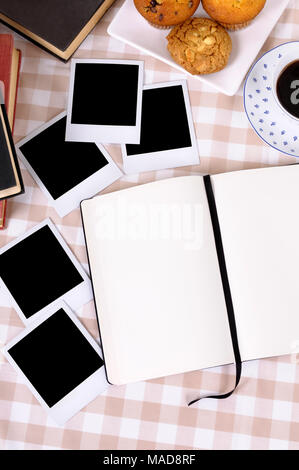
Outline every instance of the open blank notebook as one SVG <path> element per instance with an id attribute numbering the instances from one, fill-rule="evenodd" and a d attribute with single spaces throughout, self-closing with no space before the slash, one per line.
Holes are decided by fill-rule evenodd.
<path id="1" fill-rule="evenodd" d="M 235 362 L 224 291 L 218 260 L 209 201 L 203 176 L 185 176 L 155 182 L 96 197 L 82 202 L 81 207 L 107 376 L 110 383 L 122 384 Z M 296 246 L 299 235 L 299 220 L 296 215 L 299 198 L 299 166 L 288 166 L 229 173 L 210 177 L 218 215 L 242 361 L 285 354 L 293 352 L 294 342 L 299 339 L 299 291 L 297 287 L 299 272 L 299 251 Z"/>

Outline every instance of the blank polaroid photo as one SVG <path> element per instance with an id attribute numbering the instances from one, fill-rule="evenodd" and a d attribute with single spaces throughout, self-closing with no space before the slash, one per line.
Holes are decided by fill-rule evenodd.
<path id="1" fill-rule="evenodd" d="M 65 141 L 66 125 L 66 112 L 63 112 L 37 130 L 33 132 L 16 145 L 17 154 L 59 215 L 63 217 L 79 206 L 82 200 L 93 196 L 120 178 L 123 174 L 102 145 L 93 143 L 71 142 Z"/>
<path id="2" fill-rule="evenodd" d="M 66 141 L 113 143 L 140 143 L 140 135 L 143 78 L 143 62 L 130 60 L 78 59 L 72 59 L 67 115 Z"/>
<path id="3" fill-rule="evenodd" d="M 62 425 L 105 390 L 108 386 L 103 365 L 100 348 L 69 308 L 62 301 L 51 307 L 43 316 L 29 326 L 3 349 L 3 353 L 11 365 L 21 374 L 24 381 L 41 405 L 56 423 Z"/>
<path id="4" fill-rule="evenodd" d="M 144 86 L 143 93 L 141 128 L 141 139 L 139 145 L 132 145 L 128 143 L 122 145 L 122 151 L 124 170 L 126 174 L 198 164 L 199 160 L 196 137 L 193 123 L 189 98 L 187 84 L 185 80 L 181 80 Z"/>
<path id="5" fill-rule="evenodd" d="M 21 236 L 0 249 L 0 291 L 4 290 L 10 297 L 12 305 L 16 310 L 23 322 L 27 324 L 46 311 L 49 306 L 62 299 L 75 311 L 93 298 L 90 280 L 86 273 L 71 251 L 50 219 L 46 219 Z"/>

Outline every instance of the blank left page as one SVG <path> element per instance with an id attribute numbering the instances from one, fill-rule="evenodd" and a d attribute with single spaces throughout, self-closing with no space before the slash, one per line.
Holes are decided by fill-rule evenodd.
<path id="1" fill-rule="evenodd" d="M 108 378 L 113 384 L 121 384 L 230 363 L 234 361 L 225 302 L 207 199 L 202 176 L 188 176 L 159 181 L 93 198 L 82 202 L 82 211 L 93 284 Z"/>

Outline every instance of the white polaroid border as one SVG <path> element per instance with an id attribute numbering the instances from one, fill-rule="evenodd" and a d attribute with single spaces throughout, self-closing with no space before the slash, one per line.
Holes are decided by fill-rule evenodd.
<path id="1" fill-rule="evenodd" d="M 19 366 L 10 355 L 9 351 L 13 346 L 19 342 L 51 316 L 56 313 L 59 309 L 63 309 L 77 327 L 99 356 L 103 359 L 102 353 L 100 347 L 83 326 L 67 305 L 61 301 L 47 309 L 43 316 L 31 324 L 8 344 L 3 348 L 2 352 L 9 362 L 21 375 L 25 383 L 39 402 L 49 415 L 57 424 L 62 425 L 98 396 L 106 390 L 109 384 L 106 379 L 104 365 L 102 366 L 53 406 L 49 407 Z M 53 348 L 55 348 L 55 338 L 53 338 Z M 67 343 L 67 336 L 65 340 Z"/>
<path id="2" fill-rule="evenodd" d="M 12 306 L 11 300 L 11 296 L 2 288 L 0 290 L 0 307 L 2 307 L 11 308 Z"/>
<path id="3" fill-rule="evenodd" d="M 56 299 L 28 318 L 25 315 L 1 277 L 0 278 L 0 292 L 3 288 L 4 293 L 8 295 L 11 300 L 11 305 L 16 311 L 25 325 L 32 323 L 37 318 L 45 313 L 49 307 L 56 303 L 59 300 L 64 300 L 71 309 L 75 311 L 93 299 L 93 294 L 90 279 L 81 265 L 76 258 L 51 220 L 48 218 L 43 221 L 32 228 L 24 234 L 20 236 L 0 249 L 0 259 L 2 254 L 45 226 L 48 226 L 56 238 L 58 242 L 62 247 L 83 279 L 81 283 Z"/>
<path id="4" fill-rule="evenodd" d="M 141 119 L 142 99 L 143 78 L 144 70 L 144 65 L 143 61 L 129 60 L 99 59 L 72 59 L 71 63 L 71 67 L 69 91 L 67 111 L 66 141 L 92 142 L 111 143 L 121 144 L 122 143 L 133 143 L 138 144 L 140 141 Z M 139 66 L 137 99 L 136 108 L 136 122 L 135 126 L 119 126 L 80 124 L 75 124 L 71 123 L 71 118 L 73 102 L 74 85 L 75 77 L 75 71 L 77 63 L 84 64 L 104 64 L 135 65 Z M 120 78 L 120 86 L 121 84 L 121 76 Z"/>
<path id="5" fill-rule="evenodd" d="M 177 81 L 173 81 L 148 85 L 144 86 L 144 90 L 169 87 L 181 85 L 183 92 L 189 129 L 191 142 L 191 146 L 183 148 L 168 150 L 132 155 L 128 156 L 127 153 L 125 144 L 121 144 L 123 161 L 123 169 L 126 174 L 130 174 L 147 171 L 151 171 L 178 167 L 190 165 L 198 165 L 200 160 L 197 145 L 197 141 L 194 129 L 187 84 L 187 80 L 179 80 Z"/>
<path id="6" fill-rule="evenodd" d="M 58 198 L 54 199 L 43 182 L 42 182 L 32 166 L 30 164 L 21 150 L 22 145 L 23 145 L 52 125 L 66 116 L 67 112 L 63 112 L 39 128 L 35 130 L 16 144 L 16 149 L 18 156 L 28 170 L 31 175 L 48 199 L 50 204 L 56 210 L 60 217 L 64 217 L 73 210 L 79 207 L 81 201 L 91 197 L 98 193 L 118 179 L 123 176 L 123 174 L 104 147 L 100 144 L 96 144 L 99 150 L 104 156 L 108 162 L 108 164 L 62 195 Z M 83 158 L 83 165 L 84 163 L 84 156 Z"/>

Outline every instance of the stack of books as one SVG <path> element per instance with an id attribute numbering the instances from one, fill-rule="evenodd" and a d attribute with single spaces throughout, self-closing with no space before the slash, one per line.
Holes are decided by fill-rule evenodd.
<path id="1" fill-rule="evenodd" d="M 14 48 L 14 41 L 12 35 L 6 34 L 0 34 L 0 81 L 2 85 L 1 87 L 6 108 L 9 124 L 12 132 L 13 132 L 15 113 L 19 75 L 21 56 L 20 51 Z M 0 230 L 4 227 L 7 202 L 5 198 L 0 201 Z"/>

